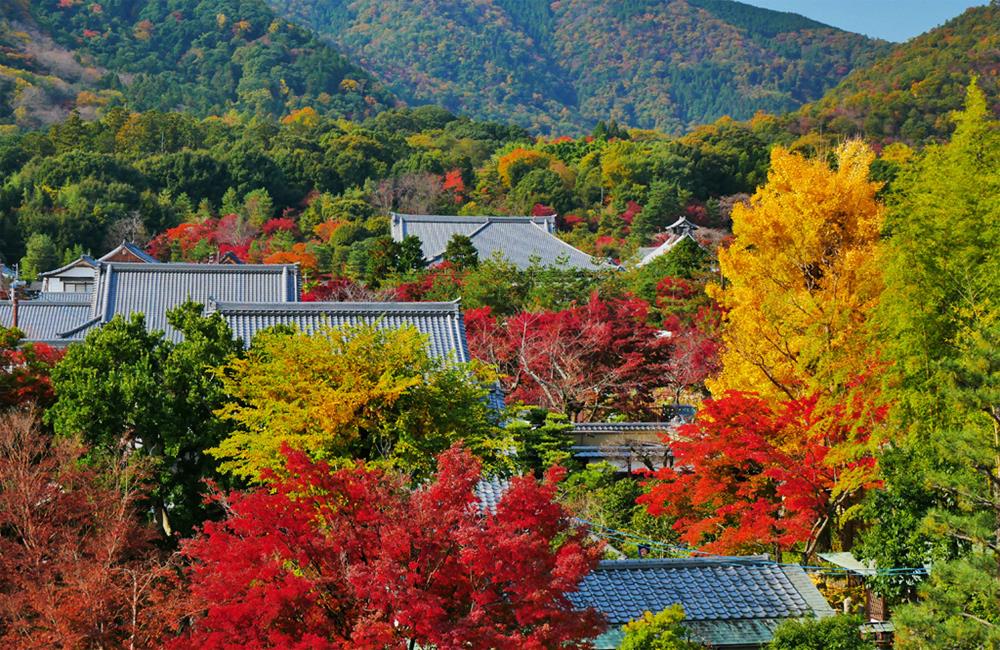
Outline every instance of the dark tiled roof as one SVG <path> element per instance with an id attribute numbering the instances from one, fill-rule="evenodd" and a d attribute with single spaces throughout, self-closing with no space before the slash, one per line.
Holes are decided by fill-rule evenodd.
<path id="1" fill-rule="evenodd" d="M 76 327 L 88 319 L 91 311 L 91 295 L 86 293 L 68 294 L 65 300 L 21 300 L 18 305 L 18 328 L 24 332 L 26 340 L 37 341 L 53 341 L 61 338 L 61 334 Z M 12 327 L 12 306 L 10 300 L 0 301 L 0 326 Z M 68 296 L 74 296 L 76 300 L 69 300 Z"/>
<path id="2" fill-rule="evenodd" d="M 482 510 L 494 513 L 503 496 L 510 487 L 510 479 L 503 477 L 494 476 L 482 478 L 477 484 L 475 488 L 475 494 Z"/>
<path id="3" fill-rule="evenodd" d="M 222 265 L 175 263 L 111 263 L 100 264 L 97 282 L 97 294 L 93 316 L 99 318 L 102 323 L 110 321 L 116 315 L 145 314 L 147 326 L 151 330 L 164 330 L 168 338 L 176 341 L 181 337 L 166 322 L 166 312 L 188 300 L 206 304 L 214 300 L 235 301 L 293 302 L 299 299 L 299 273 L 296 265 Z"/>
<path id="4" fill-rule="evenodd" d="M 93 296 L 93 292 L 50 292 L 42 291 L 37 294 L 35 300 L 46 302 L 56 302 L 77 304 L 81 302 L 91 304 Z"/>
<path id="5" fill-rule="evenodd" d="M 638 432 L 663 432 L 668 431 L 676 426 L 677 422 L 586 422 L 584 423 L 574 423 L 571 433 L 575 434 L 594 433 L 615 433 Z"/>
<path id="6" fill-rule="evenodd" d="M 614 648 L 613 641 L 621 638 L 618 628 L 647 611 L 658 612 L 674 604 L 681 604 L 686 614 L 685 624 L 695 638 L 716 647 L 722 646 L 762 644 L 769 641 L 774 628 L 786 619 L 832 615 L 833 611 L 802 569 L 798 567 L 777 565 L 761 557 L 745 558 L 711 558 L 603 561 L 598 568 L 584 580 L 578 592 L 569 596 L 577 607 L 593 607 L 603 613 L 609 622 L 609 632 L 599 640 L 597 648 Z"/>
<path id="7" fill-rule="evenodd" d="M 379 324 L 382 328 L 395 329 L 411 325 L 428 337 L 431 351 L 436 356 L 464 362 L 469 360 L 463 319 L 458 303 L 375 303 L 353 302 L 306 302 L 289 304 L 218 302 L 209 306 L 209 310 L 219 312 L 227 321 L 235 334 L 248 345 L 257 332 L 276 325 L 292 325 L 309 334 L 324 326 L 335 327 L 360 324 Z"/>
<path id="8" fill-rule="evenodd" d="M 415 236 L 420 239 L 425 260 L 432 263 L 440 261 L 447 245 L 454 234 L 468 235 L 477 251 L 480 260 L 484 260 L 498 253 L 520 268 L 530 267 L 533 258 L 538 258 L 539 264 L 547 266 L 563 263 L 566 267 L 593 270 L 612 267 L 605 262 L 596 259 L 555 237 L 555 217 L 475 216 L 408 215 L 392 213 L 391 218 L 393 239 L 400 241 L 407 236 Z"/>

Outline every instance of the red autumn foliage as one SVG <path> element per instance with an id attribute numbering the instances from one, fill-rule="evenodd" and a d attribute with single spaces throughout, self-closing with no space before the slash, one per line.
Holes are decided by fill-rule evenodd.
<path id="1" fill-rule="evenodd" d="M 130 463 L 101 477 L 80 462 L 84 450 L 67 441 L 54 442 L 39 430 L 32 413 L 21 410 L 0 416 L 0 646 L 7 648 L 106 648 L 159 647 L 162 636 L 171 632 L 179 618 L 173 570 L 153 546 L 154 531 L 140 523 L 137 506 L 142 484 Z"/>
<path id="2" fill-rule="evenodd" d="M 416 281 L 398 284 L 393 290 L 395 300 L 406 302 L 449 300 L 464 284 L 466 273 L 450 262 L 445 261 L 422 273 Z"/>
<path id="3" fill-rule="evenodd" d="M 467 189 L 462 176 L 461 170 L 457 169 L 446 172 L 442 187 L 446 191 L 451 193 L 455 204 L 461 204 L 465 199 L 467 193 Z"/>
<path id="4" fill-rule="evenodd" d="M 595 292 L 587 304 L 553 312 L 522 312 L 501 323 L 486 309 L 470 310 L 464 314 L 472 355 L 499 367 L 506 394 L 512 399 L 569 414 L 572 419 L 585 421 L 617 412 L 638 417 L 654 415 L 654 391 L 671 386 L 673 343 L 647 323 L 648 304 L 636 298 L 602 299 Z"/>
<path id="5" fill-rule="evenodd" d="M 307 290 L 303 292 L 300 299 L 304 302 L 324 302 L 328 301 L 339 302 L 371 302 L 379 299 L 375 292 L 364 285 L 348 278 L 331 278 L 311 285 Z"/>
<path id="6" fill-rule="evenodd" d="M 283 217 L 279 218 L 273 218 L 265 222 L 262 226 L 262 230 L 265 235 L 271 235 L 278 231 L 293 233 L 293 234 L 297 232 L 297 225 L 295 221 L 288 217 Z"/>
<path id="7" fill-rule="evenodd" d="M 234 493 L 223 499 L 229 516 L 223 521 L 207 523 L 202 534 L 186 543 L 182 552 L 191 559 L 192 611 L 199 611 L 188 634 L 173 645 L 179 648 L 283 648 L 312 649 L 405 647 L 408 640 L 421 647 L 546 649 L 583 647 L 582 641 L 599 633 L 602 627 L 595 612 L 575 610 L 566 596 L 598 562 L 602 549 L 588 542 L 586 530 L 572 527 L 568 513 L 554 499 L 558 474 L 554 473 L 542 484 L 529 477 L 515 479 L 495 513 L 483 512 L 476 506 L 473 490 L 480 476 L 480 463 L 469 453 L 456 446 L 440 456 L 434 481 L 411 491 L 401 476 L 362 466 L 338 470 L 285 447 L 286 469 L 282 476 L 270 475 L 270 485 L 248 493 Z"/>
<path id="8" fill-rule="evenodd" d="M 705 401 L 694 423 L 680 427 L 672 444 L 675 466 L 657 471 L 649 491 L 638 500 L 653 514 L 676 518 L 674 526 L 683 541 L 709 552 L 731 554 L 777 547 L 785 551 L 798 547 L 810 556 L 836 516 L 858 501 L 865 490 L 875 485 L 875 459 L 862 450 L 870 432 L 858 423 L 883 417 L 883 412 L 872 413 L 859 395 L 853 404 L 820 410 L 816 396 L 788 401 L 773 409 L 767 401 L 753 394 L 732 392 L 719 399 Z"/>
<path id="9" fill-rule="evenodd" d="M 531 216 L 536 217 L 540 217 L 551 216 L 556 214 L 556 210 L 553 208 L 544 204 L 536 203 L 533 207 L 531 211 Z"/>
<path id="10" fill-rule="evenodd" d="M 5 408 L 35 404 L 44 409 L 54 401 L 54 395 L 50 380 L 51 370 L 63 356 L 63 351 L 41 343 L 18 345 L 23 333 L 18 330 L 0 328 L 0 408 Z"/>
<path id="11" fill-rule="evenodd" d="M 632 200 L 627 202 L 625 211 L 620 216 L 627 224 L 631 225 L 636 215 L 642 210 L 642 206 Z"/>

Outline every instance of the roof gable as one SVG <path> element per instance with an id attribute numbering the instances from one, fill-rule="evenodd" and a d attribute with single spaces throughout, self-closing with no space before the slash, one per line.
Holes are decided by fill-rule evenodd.
<path id="1" fill-rule="evenodd" d="M 120 245 L 99 258 L 99 262 L 123 262 L 146 263 L 159 263 L 159 261 L 144 251 L 142 248 L 131 242 L 123 241 Z"/>
<path id="2" fill-rule="evenodd" d="M 484 260 L 498 253 L 520 268 L 528 268 L 536 258 L 540 265 L 550 266 L 562 264 L 570 268 L 594 270 L 614 266 L 585 254 L 555 236 L 555 217 L 493 216 L 411 215 L 392 213 L 392 236 L 398 242 L 408 236 L 415 236 L 420 240 L 425 260 L 432 263 L 441 261 L 448 243 L 455 234 L 468 236 L 477 250 L 480 260 Z"/>
<path id="3" fill-rule="evenodd" d="M 103 323 L 110 321 L 115 315 L 129 316 L 135 313 L 144 313 L 149 330 L 164 330 L 168 339 L 180 340 L 180 334 L 167 324 L 166 312 L 188 300 L 208 305 L 212 301 L 243 301 L 296 302 L 299 294 L 299 273 L 296 265 L 219 265 L 176 263 L 101 263 L 99 268 L 96 298 L 92 315 Z"/>
<path id="4" fill-rule="evenodd" d="M 75 260 L 57 269 L 38 274 L 40 278 L 45 278 L 58 276 L 72 269 L 83 267 L 92 269 L 96 269 L 99 264 L 99 261 L 88 255 L 84 255 Z"/>

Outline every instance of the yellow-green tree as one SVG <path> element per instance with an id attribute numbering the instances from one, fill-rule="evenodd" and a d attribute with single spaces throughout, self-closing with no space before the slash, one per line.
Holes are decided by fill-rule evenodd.
<path id="1" fill-rule="evenodd" d="M 312 335 L 275 330 L 259 333 L 245 358 L 236 359 L 219 371 L 230 400 L 216 415 L 237 425 L 234 433 L 212 450 L 222 470 L 250 480 L 258 479 L 264 469 L 281 466 L 280 449 L 285 444 L 308 453 L 311 457 L 328 461 L 362 459 L 403 469 L 419 476 L 430 472 L 435 456 L 461 438 L 469 448 L 490 462 L 508 444 L 500 435 L 496 413 L 489 408 L 486 399 L 492 377 L 480 366 L 440 360 L 430 355 L 426 338 L 413 328 L 385 329 L 373 325 L 323 329 Z"/>
<path id="2" fill-rule="evenodd" d="M 795 398 L 818 391 L 829 394 L 865 368 L 872 355 L 865 336 L 866 320 L 879 298 L 883 282 L 876 262 L 884 211 L 876 196 L 880 185 L 869 179 L 869 167 L 875 156 L 861 141 L 850 141 L 838 147 L 833 168 L 823 159 L 809 159 L 780 148 L 773 150 L 767 184 L 758 189 L 747 206 L 737 205 L 732 214 L 735 242 L 718 256 L 725 285 L 708 287 L 710 293 L 726 311 L 721 372 L 708 386 L 717 397 L 727 390 L 755 391 L 766 397 L 778 399 Z"/>

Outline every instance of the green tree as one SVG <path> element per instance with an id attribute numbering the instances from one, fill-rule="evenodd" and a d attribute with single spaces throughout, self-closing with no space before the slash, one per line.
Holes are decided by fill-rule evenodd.
<path id="1" fill-rule="evenodd" d="M 837 615 L 820 619 L 789 620 L 781 624 L 775 631 L 773 639 L 767 647 L 771 650 L 876 650 L 873 643 L 862 638 L 859 627 L 864 621 L 858 616 Z"/>
<path id="2" fill-rule="evenodd" d="M 953 561 L 935 561 L 929 582 L 920 589 L 921 600 L 898 609 L 900 638 L 919 648 L 989 647 L 1000 643 L 1000 574 L 997 557 L 1000 552 L 1000 126 L 989 114 L 986 99 L 974 82 L 968 89 L 965 111 L 956 115 L 956 129 L 949 144 L 929 147 L 921 158 L 897 179 L 887 225 L 891 234 L 886 247 L 886 290 L 879 315 L 882 348 L 891 365 L 887 393 L 893 400 L 893 429 L 902 433 L 891 442 L 920 458 L 923 483 L 935 498 L 919 527 L 951 546 Z M 879 521 L 894 521 L 895 512 L 882 512 Z M 940 633 L 953 630 L 959 643 Z M 871 534 L 886 535 L 876 523 Z"/>
<path id="3" fill-rule="evenodd" d="M 95 463 L 119 457 L 123 450 L 132 449 L 155 462 L 155 487 L 152 495 L 160 525 L 168 535 L 174 530 L 188 531 L 206 515 L 202 502 L 204 479 L 217 478 L 214 460 L 204 454 L 206 449 L 220 442 L 229 427 L 215 418 L 213 411 L 223 404 L 222 384 L 212 371 L 242 349 L 220 315 L 202 316 L 202 306 L 189 302 L 168 312 L 168 322 L 185 336 L 183 341 L 176 344 L 164 338 L 162 332 L 147 332 L 144 316 L 135 314 L 130 321 L 119 317 L 89 334 L 83 343 L 72 346 L 51 375 L 56 401 L 44 416 L 59 437 L 81 437 L 91 449 L 91 458 Z"/>
<path id="4" fill-rule="evenodd" d="M 471 269 L 477 267 L 479 263 L 478 252 L 470 238 L 468 236 L 457 233 L 455 233 L 448 242 L 442 257 L 444 261 L 449 262 L 460 269 Z"/>
<path id="5" fill-rule="evenodd" d="M 29 281 L 37 279 L 40 274 L 58 267 L 60 259 L 57 248 L 51 237 L 42 233 L 35 233 L 28 238 L 25 256 L 21 259 L 20 268 L 21 277 Z"/>
<path id="6" fill-rule="evenodd" d="M 681 624 L 685 617 L 684 609 L 679 605 L 673 605 L 654 615 L 650 612 L 645 612 L 642 617 L 629 622 L 623 628 L 625 635 L 619 650 L 699 650 L 703 648 L 702 644 L 690 640 L 690 632 Z"/>
<path id="7" fill-rule="evenodd" d="M 516 444 L 516 463 L 521 471 L 533 473 L 538 478 L 542 477 L 546 469 L 555 464 L 565 466 L 572 461 L 571 449 L 573 441 L 570 432 L 572 425 L 565 414 L 551 412 L 536 407 L 516 408 L 514 417 L 507 425 L 506 429 Z"/>

